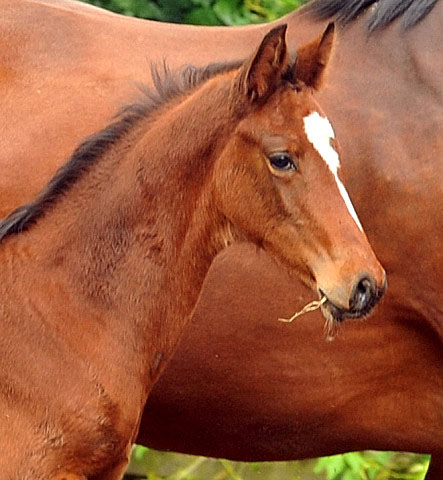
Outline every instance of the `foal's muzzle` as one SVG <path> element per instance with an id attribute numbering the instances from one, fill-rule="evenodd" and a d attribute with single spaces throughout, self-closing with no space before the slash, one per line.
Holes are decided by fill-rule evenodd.
<path id="1" fill-rule="evenodd" d="M 349 301 L 349 309 L 345 309 L 337 306 L 328 299 L 324 304 L 323 308 L 327 309 L 332 316 L 336 321 L 340 322 L 347 318 L 356 318 L 368 315 L 383 295 L 387 286 L 386 279 L 380 288 L 377 287 L 373 279 L 368 275 L 359 279 L 352 291 Z"/>

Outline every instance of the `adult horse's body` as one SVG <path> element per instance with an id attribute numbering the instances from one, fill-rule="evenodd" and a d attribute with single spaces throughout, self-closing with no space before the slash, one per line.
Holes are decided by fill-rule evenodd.
<path id="1" fill-rule="evenodd" d="M 314 99 L 311 91 L 319 86 L 333 43 L 333 27 L 329 27 L 323 36 L 300 51 L 295 65 L 289 62 L 285 39 L 286 26 L 278 26 L 267 34 L 254 55 L 239 65 L 188 71 L 182 80 L 153 75 L 158 93 L 149 93 L 142 102 L 127 108 L 122 118 L 83 143 L 35 200 L 11 213 L 0 225 L 0 296 L 1 300 L 0 383 L 0 447 L 3 479 L 118 480 L 135 437 L 146 398 L 164 363 L 168 359 L 194 309 L 207 272 L 218 251 L 240 239 L 250 241 L 261 247 L 291 272 L 329 300 L 322 307 L 327 315 L 336 318 L 367 315 L 385 289 L 385 275 L 368 243 L 339 178 L 333 130 Z M 317 197 L 324 194 L 327 199 L 319 210 Z"/>
<path id="2" fill-rule="evenodd" d="M 442 363 L 441 359 L 442 321 L 441 179 L 443 68 L 441 59 L 443 2 L 439 0 L 417 25 L 403 31 L 403 15 L 396 21 L 380 20 L 381 29 L 369 35 L 365 24 L 373 12 L 372 8 L 342 30 L 322 100 L 340 136 L 351 192 L 366 231 L 388 271 L 390 288 L 376 315 L 363 324 L 347 324 L 335 342 L 324 342 L 321 318 L 314 313 L 289 326 L 278 323 L 275 317 L 290 314 L 312 298 L 295 282 L 290 288 L 286 276 L 253 251 L 232 249 L 214 264 L 192 326 L 180 349 L 151 396 L 140 430 L 139 441 L 158 447 L 246 459 L 288 459 L 366 448 L 401 449 L 433 453 L 434 479 L 443 478 Z M 0 92 L 2 100 L 0 158 L 0 209 L 4 215 L 38 191 L 81 137 L 103 126 L 127 98 L 136 94 L 129 81 L 145 81 L 149 61 L 165 58 L 176 65 L 244 57 L 266 26 L 231 29 L 212 29 L 167 25 L 119 17 L 85 5 L 64 1 L 39 1 L 3 1 L 0 28 Z M 322 31 L 324 23 L 302 10 L 286 17 L 290 49 Z M 421 9 L 426 2 L 400 2 Z M 207 315 L 216 319 L 209 330 L 205 323 Z M 335 2 L 345 7 L 352 2 Z"/>

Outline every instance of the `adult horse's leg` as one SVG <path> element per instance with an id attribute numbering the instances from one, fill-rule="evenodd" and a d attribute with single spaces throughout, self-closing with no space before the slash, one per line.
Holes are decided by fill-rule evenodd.
<path id="1" fill-rule="evenodd" d="M 441 457 L 437 458 L 436 456 L 432 455 L 431 457 L 431 461 L 427 472 L 426 479 L 427 480 L 439 480 L 443 479 L 443 460 Z"/>

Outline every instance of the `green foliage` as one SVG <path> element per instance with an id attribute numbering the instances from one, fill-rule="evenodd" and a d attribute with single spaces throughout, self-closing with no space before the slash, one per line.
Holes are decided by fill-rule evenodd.
<path id="1" fill-rule="evenodd" d="M 302 5 L 307 0 L 82 0 L 87 2 L 122 14 L 162 21 L 203 25 L 241 25 L 253 23 L 262 23 L 274 20 Z"/>
<path id="2" fill-rule="evenodd" d="M 422 480 L 425 478 L 427 467 L 429 463 L 429 456 L 425 455 L 420 455 L 389 452 L 379 452 L 370 451 L 366 452 L 356 452 L 328 457 L 324 457 L 319 459 L 313 473 L 324 473 L 326 480 L 392 480 L 396 479 L 403 480 Z"/>
<path id="3" fill-rule="evenodd" d="M 145 480 L 257 480 L 261 479 L 272 480 L 302 480 L 306 479 L 341 480 L 424 480 L 430 456 L 393 452 L 378 452 L 374 451 L 356 452 L 306 461 L 249 463 L 239 462 L 154 451 L 143 447 L 135 447 L 133 454 L 131 471 L 143 475 Z"/>

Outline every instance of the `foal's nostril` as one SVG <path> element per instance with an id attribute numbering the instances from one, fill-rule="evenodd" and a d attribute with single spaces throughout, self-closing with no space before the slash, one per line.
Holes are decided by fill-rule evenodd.
<path id="1" fill-rule="evenodd" d="M 350 309 L 354 311 L 359 312 L 364 311 L 369 308 L 374 304 L 376 292 L 375 284 L 373 280 L 369 277 L 362 277 L 358 282 L 354 289 L 350 299 Z"/>

